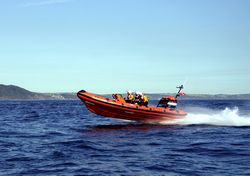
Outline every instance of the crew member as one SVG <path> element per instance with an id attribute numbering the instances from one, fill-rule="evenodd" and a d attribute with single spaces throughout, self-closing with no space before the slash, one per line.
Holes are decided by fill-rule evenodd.
<path id="1" fill-rule="evenodd" d="M 143 95 L 144 97 L 143 93 L 139 92 L 137 92 L 138 98 L 138 105 L 141 105 L 139 106 L 144 105 Z"/>
<path id="2" fill-rule="evenodd" d="M 146 95 L 142 95 L 142 105 L 147 106 L 148 106 L 148 97 Z"/>
<path id="3" fill-rule="evenodd" d="M 136 90 L 134 100 L 135 104 L 141 105 L 140 104 L 141 100 L 140 102 L 140 96 L 141 92 L 137 91 Z"/>
<path id="4" fill-rule="evenodd" d="M 127 91 L 127 98 L 126 102 L 129 103 L 134 103 L 134 96 L 132 92 L 133 91 Z"/>

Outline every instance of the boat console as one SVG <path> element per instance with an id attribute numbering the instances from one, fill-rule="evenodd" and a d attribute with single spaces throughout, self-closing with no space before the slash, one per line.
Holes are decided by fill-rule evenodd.
<path id="1" fill-rule="evenodd" d="M 158 107 L 168 108 L 175 109 L 177 105 L 177 99 L 175 97 L 171 96 L 166 96 L 162 97 L 157 106 Z"/>

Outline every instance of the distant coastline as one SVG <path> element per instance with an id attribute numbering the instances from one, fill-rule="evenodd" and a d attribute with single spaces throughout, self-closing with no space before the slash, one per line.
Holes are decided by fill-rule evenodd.
<path id="1" fill-rule="evenodd" d="M 0 84 L 0 100 L 75 100 L 77 99 L 76 92 L 74 93 L 39 93 L 30 91 L 15 85 L 6 85 Z M 204 99 L 205 100 L 224 100 L 235 99 L 233 100 L 241 99 L 250 100 L 250 94 L 214 94 L 216 95 L 208 94 L 187 94 L 187 95 L 180 98 L 183 100 L 200 100 Z M 147 94 L 150 100 L 157 100 L 161 98 L 162 96 L 167 95 L 176 95 L 172 93 L 149 93 L 151 94 Z M 111 97 L 111 95 L 109 94 L 102 95 L 106 97 Z"/>
<path id="2" fill-rule="evenodd" d="M 77 99 L 77 97 L 75 93 L 42 93 L 32 92 L 18 86 L 12 85 L 6 85 L 0 84 L 0 100 L 72 100 Z"/>

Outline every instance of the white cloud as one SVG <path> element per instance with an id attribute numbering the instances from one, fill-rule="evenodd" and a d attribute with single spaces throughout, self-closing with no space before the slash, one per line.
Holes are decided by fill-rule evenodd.
<path id="1" fill-rule="evenodd" d="M 30 2 L 28 2 L 23 5 L 24 7 L 39 6 L 49 5 L 58 4 L 66 3 L 70 1 L 73 1 L 71 0 L 46 0 L 42 1 Z"/>

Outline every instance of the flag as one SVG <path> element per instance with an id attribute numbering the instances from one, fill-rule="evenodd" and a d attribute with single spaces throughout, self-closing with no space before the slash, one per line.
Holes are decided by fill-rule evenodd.
<path id="1" fill-rule="evenodd" d="M 185 96 L 186 95 L 182 90 L 179 92 L 179 96 Z"/>

